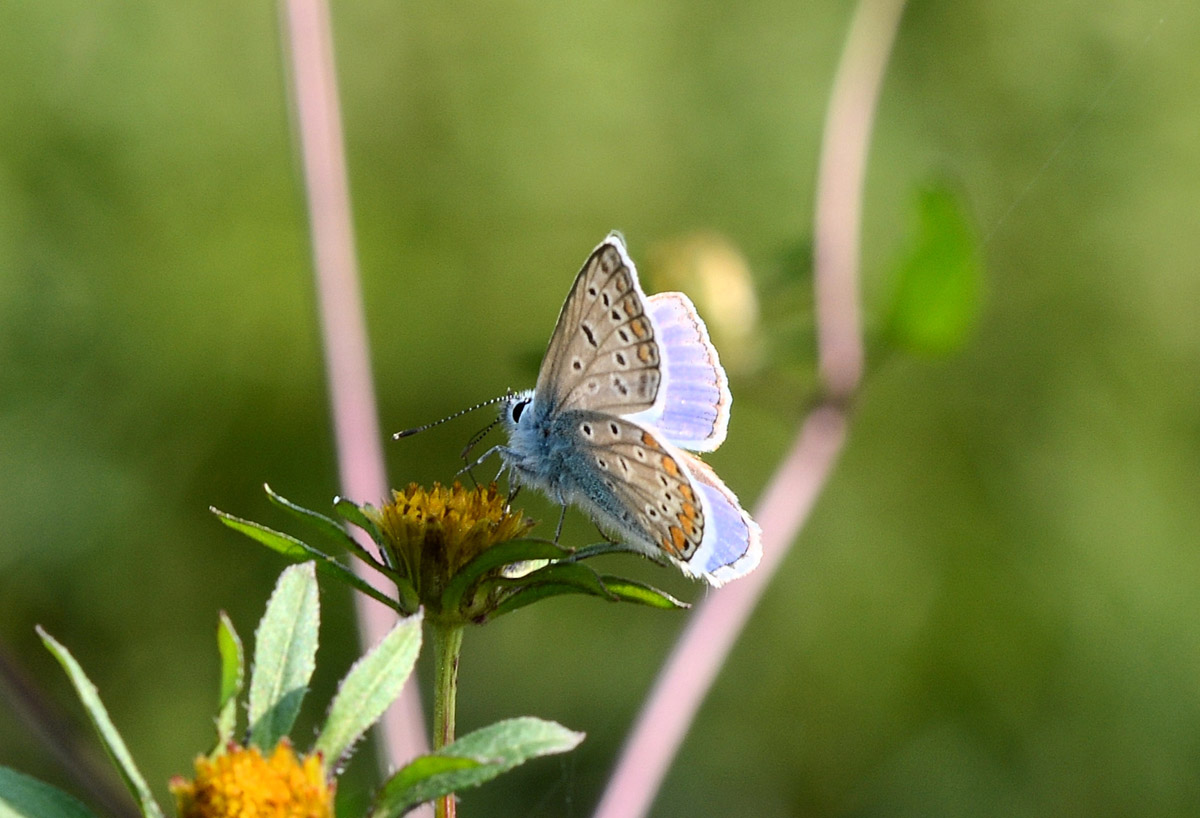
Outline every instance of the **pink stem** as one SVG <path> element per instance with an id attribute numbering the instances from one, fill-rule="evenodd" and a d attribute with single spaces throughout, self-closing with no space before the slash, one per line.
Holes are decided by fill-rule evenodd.
<path id="1" fill-rule="evenodd" d="M 318 300 L 342 490 L 349 499 L 379 504 L 389 493 L 381 447 L 363 305 L 358 279 L 328 8 L 326 0 L 286 0 L 284 7 L 286 42 L 290 47 L 291 69 L 307 196 Z M 416 681 L 411 679 L 400 697 L 384 716 L 379 735 L 387 765 L 394 768 L 429 750 Z M 395 615 L 382 605 L 360 594 L 355 595 L 363 647 L 375 645 L 395 623 Z M 356 564 L 362 578 L 378 584 L 378 577 Z M 364 534 L 358 539 L 374 553 L 374 544 Z"/>
<path id="2" fill-rule="evenodd" d="M 905 0 L 863 0 L 857 8 L 835 80 L 826 121 L 818 180 L 814 233 L 816 316 L 818 327 L 819 367 L 828 397 L 806 419 L 794 443 L 771 480 L 755 512 L 763 531 L 763 560 L 755 572 L 709 596 L 696 607 L 644 705 L 594 815 L 598 818 L 637 818 L 646 814 L 698 709 L 747 619 L 804 523 L 833 468 L 845 440 L 848 420 L 845 407 L 860 383 L 864 358 L 858 307 L 858 267 L 862 193 L 871 125 L 886 64 Z"/>

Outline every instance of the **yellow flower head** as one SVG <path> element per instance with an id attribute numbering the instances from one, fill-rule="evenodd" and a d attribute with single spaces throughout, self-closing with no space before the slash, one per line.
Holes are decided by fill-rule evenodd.
<path id="1" fill-rule="evenodd" d="M 289 741 L 285 739 L 276 746 L 269 759 L 263 757 L 258 748 L 231 745 L 227 751 L 211 759 L 201 756 L 195 761 L 196 779 L 190 782 L 180 777 L 174 778 L 169 786 L 177 801 L 179 818 L 333 818 L 334 782 L 327 781 L 320 755 L 298 758 Z"/>
<path id="2" fill-rule="evenodd" d="M 394 490 L 392 501 L 379 509 L 363 508 L 378 528 L 396 566 L 412 581 L 425 605 L 437 610 L 436 599 L 442 588 L 461 568 L 486 549 L 498 543 L 523 537 L 535 523 L 521 512 L 509 510 L 506 500 L 495 485 L 466 489 L 458 482 L 448 488 L 436 483 L 428 490 L 414 483 L 401 492 Z"/>

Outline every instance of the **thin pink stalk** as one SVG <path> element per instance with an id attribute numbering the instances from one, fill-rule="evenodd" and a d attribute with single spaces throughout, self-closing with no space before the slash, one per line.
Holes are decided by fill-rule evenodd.
<path id="1" fill-rule="evenodd" d="M 363 305 L 359 284 L 334 63 L 329 10 L 325 0 L 285 0 L 282 10 L 291 69 L 313 248 L 314 269 L 342 492 L 353 501 L 379 503 L 388 492 L 376 407 Z M 416 682 L 411 680 L 401 697 L 385 714 L 378 734 L 387 764 L 393 769 L 429 749 Z M 376 644 L 396 622 L 394 613 L 362 594 L 355 595 L 363 647 Z M 359 565 L 357 569 L 363 578 L 378 585 L 379 579 Z M 360 535 L 362 544 L 374 553 L 374 543 Z"/>
<path id="2" fill-rule="evenodd" d="M 814 264 L 820 372 L 827 392 L 826 400 L 807 416 L 793 445 L 769 483 L 755 513 L 763 531 L 763 560 L 755 572 L 704 599 L 695 609 L 643 707 L 595 813 L 596 818 L 637 818 L 646 814 L 697 711 L 737 637 L 810 512 L 836 462 L 846 438 L 848 404 L 861 379 L 864 358 L 858 306 L 858 269 L 863 187 L 870 133 L 884 71 L 905 0 L 863 0 L 857 8 L 833 87 L 826 122 L 818 177 L 814 234 Z"/>

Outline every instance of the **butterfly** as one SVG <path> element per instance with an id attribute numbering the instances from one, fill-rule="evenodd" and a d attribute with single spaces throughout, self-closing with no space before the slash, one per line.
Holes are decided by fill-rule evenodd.
<path id="1" fill-rule="evenodd" d="M 733 494 L 707 464 L 685 450 L 704 452 L 717 449 L 726 437 L 731 399 L 727 377 L 702 321 L 688 297 L 676 291 L 645 296 L 621 234 L 613 232 L 595 249 L 576 277 L 553 331 L 534 389 L 506 396 L 500 413 L 510 441 L 497 449 L 514 485 L 537 488 L 559 504 L 579 506 L 601 527 L 630 547 L 660 561 L 665 556 L 686 574 L 717 586 L 750 572 L 761 558 L 761 531 Z"/>

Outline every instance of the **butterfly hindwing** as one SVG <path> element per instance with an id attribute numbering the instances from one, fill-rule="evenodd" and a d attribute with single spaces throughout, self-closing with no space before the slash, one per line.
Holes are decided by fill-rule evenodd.
<path id="1" fill-rule="evenodd" d="M 578 274 L 561 312 L 540 372 L 535 391 L 539 400 L 546 399 L 559 410 L 581 407 L 627 415 L 653 407 L 661 379 L 659 347 L 634 267 L 619 236 L 613 234 L 597 247 Z"/>
<path id="2" fill-rule="evenodd" d="M 686 295 L 677 291 L 651 295 L 646 301 L 662 359 L 662 380 L 655 403 L 650 409 L 640 412 L 634 419 L 655 429 L 674 445 L 695 451 L 714 451 L 724 441 L 728 425 L 731 397 L 726 376 L 715 348 L 710 342 L 705 324 Z"/>
<path id="3" fill-rule="evenodd" d="M 571 429 L 576 438 L 581 456 L 574 485 L 580 502 L 596 512 L 601 522 L 613 526 L 630 544 L 652 553 L 661 553 L 685 564 L 696 552 L 704 539 L 705 519 L 702 505 L 680 452 L 659 440 L 653 433 L 635 423 L 616 416 L 585 410 L 574 410 L 562 415 L 563 427 Z"/>
<path id="4" fill-rule="evenodd" d="M 717 585 L 745 575 L 758 565 L 762 554 L 761 529 L 742 507 L 738 499 L 709 466 L 697 458 L 686 453 L 680 453 L 680 458 L 692 478 L 692 482 L 700 497 L 708 525 L 701 543 L 690 564 L 695 573 L 706 577 L 711 584 Z"/>

